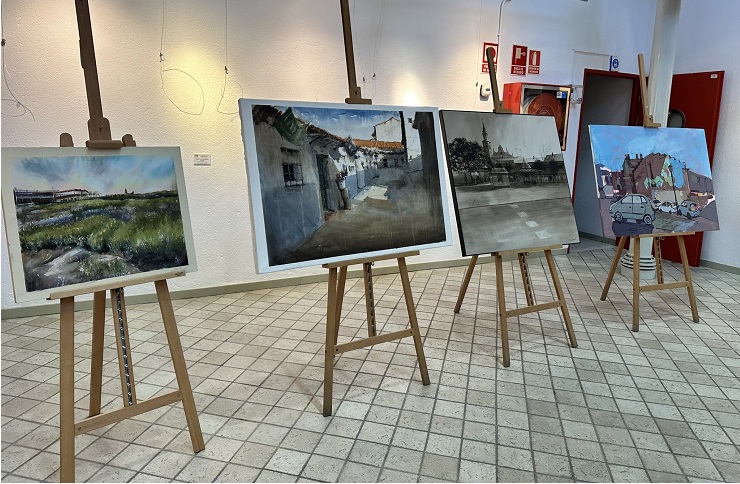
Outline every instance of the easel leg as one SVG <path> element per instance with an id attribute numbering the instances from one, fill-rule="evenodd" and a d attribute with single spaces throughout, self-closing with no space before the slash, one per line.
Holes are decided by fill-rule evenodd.
<path id="1" fill-rule="evenodd" d="M 611 284 L 622 252 L 626 243 L 627 237 L 620 237 L 618 245 L 614 259 L 612 262 L 601 296 L 600 300 L 605 301 Z"/>
<path id="2" fill-rule="evenodd" d="M 136 399 L 132 357 L 131 358 L 130 342 L 128 331 L 123 288 L 118 288 L 110 290 L 114 323 L 119 361 L 119 367 L 122 389 L 123 403 L 124 407 L 136 404 Z"/>
<path id="3" fill-rule="evenodd" d="M 545 254 L 550 272 L 553 280 L 558 300 L 561 304 L 561 308 L 571 347 L 573 348 L 577 348 L 577 342 L 575 334 L 567 305 L 565 300 L 564 293 L 557 274 L 557 266 L 554 260 L 551 250 L 546 250 Z"/>
<path id="4" fill-rule="evenodd" d="M 348 266 L 341 266 L 339 270 L 339 275 L 337 291 L 337 296 L 335 318 L 335 346 L 338 341 L 338 337 L 339 329 L 341 321 L 341 316 L 343 300 L 345 289 L 346 278 Z"/>
<path id="5" fill-rule="evenodd" d="M 632 237 L 631 244 L 634 248 L 633 269 L 633 318 L 632 331 L 636 332 L 639 331 L 639 308 L 640 286 L 640 240 L 636 237 Z"/>
<path id="6" fill-rule="evenodd" d="M 682 261 L 684 275 L 687 282 L 687 288 L 689 297 L 689 301 L 692 313 L 692 318 L 695 323 L 699 323 L 699 317 L 691 275 L 691 270 L 688 261 L 683 234 L 678 236 L 678 243 Z"/>
<path id="7" fill-rule="evenodd" d="M 175 372 L 179 390 L 181 394 L 183 406 L 194 452 L 199 452 L 205 449 L 204 441 L 196 408 L 178 331 L 174 312 L 166 280 L 155 281 L 155 286 L 162 316 L 171 356 Z"/>
<path id="8" fill-rule="evenodd" d="M 661 257 L 660 237 L 653 237 L 653 243 L 654 255 L 656 263 L 656 276 L 658 284 L 663 284 L 663 278 Z"/>
<path id="9" fill-rule="evenodd" d="M 68 297 L 60 300 L 60 478 L 61 482 L 75 482 L 75 461 L 74 396 L 74 297 Z"/>
<path id="10" fill-rule="evenodd" d="M 415 305 L 412 294 L 405 258 L 398 258 L 398 264 L 404 292 L 405 300 L 412 330 L 414 343 L 423 385 L 430 385 L 430 380 L 427 367 L 415 309 Z"/>
<path id="11" fill-rule="evenodd" d="M 526 299 L 528 306 L 532 306 L 534 304 L 534 300 L 531 282 L 528 265 L 526 257 L 528 253 L 518 253 L 518 257 Z"/>
<path id="12" fill-rule="evenodd" d="M 363 275 L 365 291 L 368 337 L 376 336 L 377 332 L 375 314 L 374 298 L 373 285 L 372 264 L 371 262 L 365 262 L 363 265 Z"/>
<path id="13" fill-rule="evenodd" d="M 463 282 L 458 297 L 456 305 L 454 309 L 454 313 L 459 313 L 461 306 L 463 301 L 471 279 L 478 259 L 478 255 L 474 255 L 471 259 L 468 267 L 465 274 Z"/>
<path id="14" fill-rule="evenodd" d="M 105 291 L 94 292 L 92 332 L 92 353 L 91 358 L 89 416 L 94 416 L 99 414 L 101 409 L 102 378 L 105 319 L 106 295 Z"/>
<path id="15" fill-rule="evenodd" d="M 498 302 L 502 352 L 504 367 L 510 367 L 510 359 L 508 335 L 507 320 L 507 312 L 505 302 L 503 275 L 502 255 L 494 252 L 493 256 L 495 260 L 496 272 L 496 279 Z"/>
<path id="16" fill-rule="evenodd" d="M 325 353 L 323 415 L 329 417 L 332 413 L 333 366 L 335 353 L 335 343 L 336 331 L 335 326 L 337 295 L 337 268 L 329 268 L 328 292 L 327 305 L 327 319 Z"/>

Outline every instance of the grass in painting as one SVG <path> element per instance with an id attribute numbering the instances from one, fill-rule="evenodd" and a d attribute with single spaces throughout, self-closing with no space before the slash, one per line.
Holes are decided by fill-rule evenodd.
<path id="1" fill-rule="evenodd" d="M 29 291 L 165 268 L 187 265 L 187 254 L 177 193 L 171 192 L 158 193 L 123 197 L 108 197 L 49 204 L 30 204 L 17 206 L 19 233 L 27 287 Z"/>

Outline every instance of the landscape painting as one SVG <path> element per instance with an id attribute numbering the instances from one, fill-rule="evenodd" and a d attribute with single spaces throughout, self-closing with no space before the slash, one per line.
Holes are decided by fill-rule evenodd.
<path id="1" fill-rule="evenodd" d="M 81 293 L 94 282 L 114 278 L 122 284 L 135 275 L 175 268 L 195 270 L 195 260 L 179 148 L 124 148 L 119 151 L 95 151 L 82 148 L 2 148 L 2 197 L 14 289 L 16 302 L 47 297 L 53 288 L 80 286 Z"/>
<path id="2" fill-rule="evenodd" d="M 442 150 L 438 134 L 438 110 L 430 108 L 314 103 L 241 99 L 240 103 L 258 272 L 266 272 L 439 246 L 451 244 L 449 214 L 447 203 Z"/>
<path id="3" fill-rule="evenodd" d="M 694 232 L 718 230 L 719 226 L 705 135 L 703 129 L 649 128 L 634 126 L 618 126 L 590 125 L 589 129 L 599 198 L 601 221 L 605 237 L 613 238 L 643 234 Z"/>
<path id="4" fill-rule="evenodd" d="M 444 110 L 440 113 L 462 249 L 465 256 L 513 250 L 532 249 L 579 242 L 570 195 L 568 181 L 555 122 L 553 117 Z"/>

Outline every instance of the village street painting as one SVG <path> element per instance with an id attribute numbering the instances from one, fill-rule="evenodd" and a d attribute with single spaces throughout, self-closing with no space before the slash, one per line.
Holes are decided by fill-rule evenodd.
<path id="1" fill-rule="evenodd" d="M 17 300 L 42 297 L 49 289 L 170 268 L 193 266 L 192 243 L 184 200 L 179 148 L 129 148 L 115 154 L 91 154 L 84 149 L 66 148 L 49 149 L 19 148 L 3 148 L 3 205 L 9 245 L 14 288 Z"/>
<path id="2" fill-rule="evenodd" d="M 604 236 L 610 238 L 643 234 L 693 232 L 719 230 L 719 225 L 704 129 L 650 128 L 635 126 L 611 126 L 591 125 L 589 127 Z"/>
<path id="3" fill-rule="evenodd" d="M 457 111 L 441 111 L 441 118 L 461 244 L 465 256 L 510 250 L 529 249 L 579 242 L 578 234 L 573 213 L 567 177 L 555 123 L 552 117 Z"/>
<path id="4" fill-rule="evenodd" d="M 400 250 L 450 245 L 448 208 L 443 200 L 445 192 L 441 148 L 437 139 L 437 111 L 432 108 L 415 108 L 255 100 L 241 99 L 240 103 L 254 230 L 258 272 L 266 272 L 373 255 L 388 254 Z"/>

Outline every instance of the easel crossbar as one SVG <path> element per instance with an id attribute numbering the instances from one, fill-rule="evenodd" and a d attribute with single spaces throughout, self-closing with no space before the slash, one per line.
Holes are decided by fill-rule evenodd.
<path id="1" fill-rule="evenodd" d="M 401 339 L 413 336 L 413 330 L 410 328 L 405 330 L 369 337 L 365 338 L 361 340 L 345 343 L 335 346 L 335 354 L 339 354 L 345 352 L 370 346 L 382 343 Z"/>
<path id="2" fill-rule="evenodd" d="M 506 310 L 506 316 L 516 316 L 529 313 L 542 311 L 544 310 L 562 307 L 563 303 L 560 301 L 550 301 L 552 302 L 543 303 L 525 307 L 518 308 L 511 310 Z"/>
<path id="3" fill-rule="evenodd" d="M 680 288 L 688 288 L 688 281 L 678 281 L 680 282 L 664 283 L 650 285 L 640 286 L 640 291 L 645 292 L 661 290 Z"/>
<path id="4" fill-rule="evenodd" d="M 80 435 L 91 431 L 156 409 L 182 400 L 182 393 L 179 391 L 174 391 L 160 396 L 109 412 L 97 415 L 75 423 L 75 435 Z"/>

